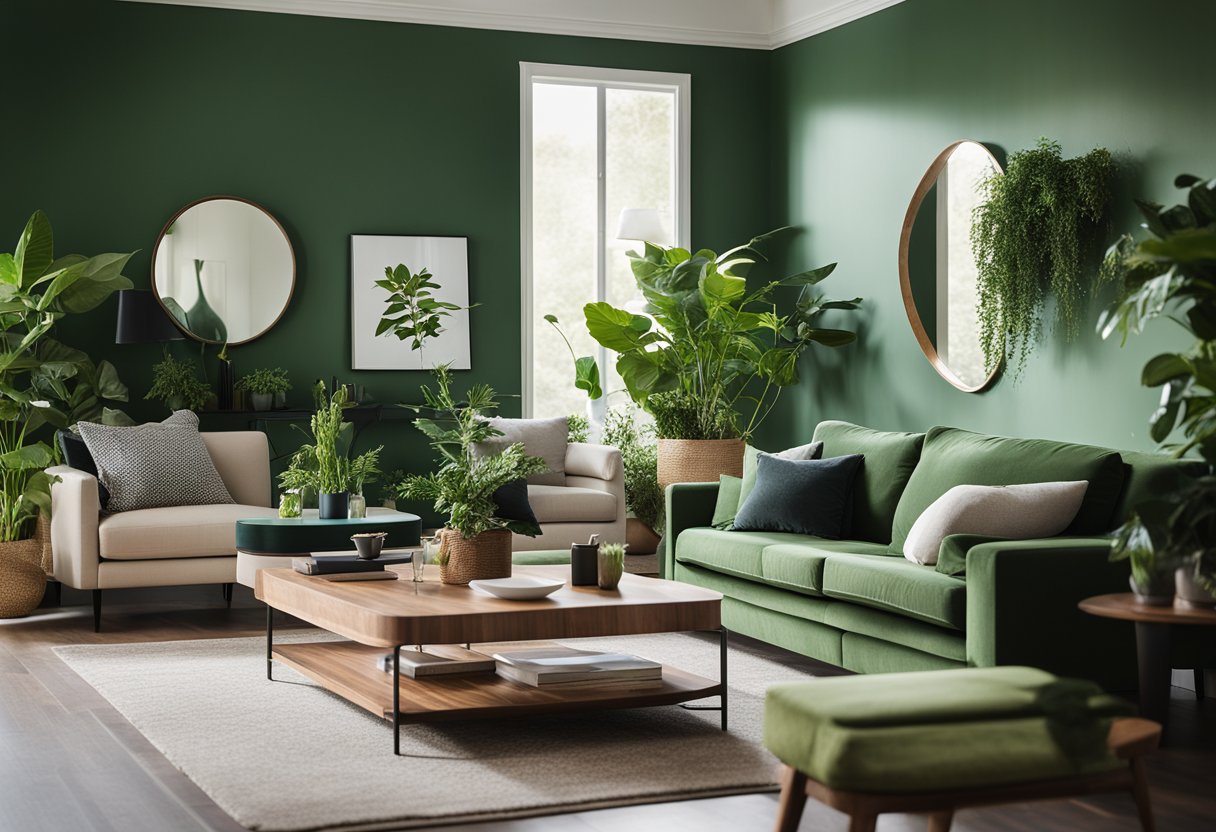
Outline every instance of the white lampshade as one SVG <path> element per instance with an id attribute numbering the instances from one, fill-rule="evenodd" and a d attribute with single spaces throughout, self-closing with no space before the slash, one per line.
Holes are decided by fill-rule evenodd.
<path id="1" fill-rule="evenodd" d="M 644 241 L 667 246 L 670 242 L 659 211 L 655 209 L 645 208 L 625 208 L 620 213 L 618 222 L 617 239 Z"/>

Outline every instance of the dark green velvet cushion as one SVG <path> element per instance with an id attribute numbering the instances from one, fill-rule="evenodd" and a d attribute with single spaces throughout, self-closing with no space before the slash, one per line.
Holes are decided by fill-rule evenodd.
<path id="1" fill-rule="evenodd" d="M 763 454 L 768 453 L 748 444 L 745 448 L 741 486 L 738 495 L 738 507 L 742 505 L 755 486 L 758 467 L 758 459 Z M 822 458 L 822 443 L 812 441 L 807 444 L 772 453 L 772 454 L 786 459 L 797 460 L 808 460 Z"/>
<path id="2" fill-rule="evenodd" d="M 1089 485 L 1078 514 L 1065 533 L 1071 535 L 1094 535 L 1109 532 L 1124 482 L 1124 464 L 1119 454 L 1107 449 L 1048 440 L 1010 438 L 984 435 L 949 427 L 934 427 L 927 434 L 920 460 L 899 501 L 894 520 L 891 543 L 892 551 L 900 552 L 913 523 L 935 501 L 953 487 L 961 484 L 998 485 L 1087 480 Z"/>
<path id="3" fill-rule="evenodd" d="M 824 421 L 817 425 L 813 439 L 824 443 L 822 457 L 826 458 L 857 454 L 864 456 L 863 468 L 854 482 L 851 537 L 885 544 L 891 541 L 892 524 L 900 498 L 920 458 L 924 434 L 878 431 L 841 421 Z"/>
<path id="4" fill-rule="evenodd" d="M 906 793 L 973 788 L 1095 773 L 1127 765 L 1110 753 L 1105 743 L 1111 717 L 1131 714 L 1130 707 L 1087 682 L 1059 679 L 1043 671 L 1024 666 L 839 677 L 776 685 L 767 691 L 764 721 L 764 744 L 782 761 L 831 788 L 872 793 Z"/>
<path id="5" fill-rule="evenodd" d="M 717 529 L 729 529 L 735 518 L 741 501 L 740 496 L 743 481 L 741 478 L 728 475 L 720 475 L 718 493 L 711 525 Z"/>
<path id="6" fill-rule="evenodd" d="M 848 536 L 852 520 L 849 508 L 853 498 L 853 484 L 862 461 L 862 456 L 852 455 L 820 460 L 791 460 L 763 453 L 759 458 L 756 485 L 740 507 L 731 529 L 792 532 L 836 540 Z"/>

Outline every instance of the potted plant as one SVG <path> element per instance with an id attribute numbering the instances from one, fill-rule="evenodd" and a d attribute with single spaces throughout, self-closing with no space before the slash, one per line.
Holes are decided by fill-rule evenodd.
<path id="1" fill-rule="evenodd" d="M 621 453 L 624 475 L 625 496 L 628 513 L 626 536 L 630 550 L 636 554 L 651 554 L 657 550 L 664 511 L 664 493 L 658 482 L 658 452 L 653 427 L 648 425 L 639 425 L 635 409 L 613 408 L 606 416 L 602 440 L 604 444 L 618 448 Z"/>
<path id="2" fill-rule="evenodd" d="M 1195 339 L 1188 351 L 1156 355 L 1145 364 L 1141 376 L 1142 385 L 1162 388 L 1160 402 L 1150 419 L 1151 437 L 1163 444 L 1176 428 L 1182 431 L 1183 441 L 1168 447 L 1177 458 L 1196 452 L 1209 467 L 1216 463 L 1216 181 L 1183 174 L 1175 179 L 1176 187 L 1188 190 L 1186 202 L 1168 208 L 1148 201 L 1137 201 L 1148 235 L 1139 241 L 1125 234 L 1108 252 L 1102 273 L 1118 282 L 1120 295 L 1099 321 L 1099 331 L 1104 339 L 1119 333 L 1124 344 L 1130 334 L 1143 332 L 1148 322 L 1164 316 L 1183 326 Z M 1176 591 L 1183 602 L 1212 605 L 1216 599 L 1216 476 L 1199 474 L 1179 489 L 1140 506 L 1115 538 L 1114 557 L 1126 556 L 1150 545 L 1163 563 L 1176 565 Z"/>
<path id="3" fill-rule="evenodd" d="M 153 365 L 153 384 L 145 396 L 145 400 L 160 400 L 171 411 L 186 409 L 197 411 L 202 409 L 215 395 L 208 384 L 198 376 L 194 363 L 189 361 L 180 361 L 166 353 L 162 360 Z"/>
<path id="4" fill-rule="evenodd" d="M 351 459 L 349 471 L 349 489 L 350 493 L 348 509 L 348 516 L 352 518 L 366 518 L 367 508 L 366 498 L 364 492 L 365 485 L 376 481 L 377 476 L 381 473 L 378 467 L 379 458 L 384 446 L 380 446 Z"/>
<path id="5" fill-rule="evenodd" d="M 862 299 L 828 300 L 808 292 L 832 273 L 835 263 L 748 288 L 750 267 L 767 259 L 762 250 L 771 239 L 789 230 L 782 228 L 759 236 L 720 255 L 706 248 L 693 252 L 646 243 L 642 254 L 628 252 L 636 282 L 647 304 L 643 315 L 598 302 L 585 305 L 584 312 L 588 332 L 599 344 L 617 354 L 616 367 L 633 402 L 653 416 L 659 441 L 658 478 L 661 485 L 682 481 L 716 481 L 720 473 L 741 474 L 744 444 L 772 410 L 782 390 L 798 381 L 798 358 L 814 343 L 837 348 L 856 340 L 852 331 L 815 327 L 815 320 L 824 310 L 855 310 Z M 601 391 L 592 358 L 576 358 L 576 385 L 595 399 Z M 780 305 L 781 290 L 790 286 L 799 290 L 792 303 Z"/>
<path id="6" fill-rule="evenodd" d="M 275 403 L 277 397 L 286 394 L 292 387 L 286 371 L 281 368 L 272 369 L 256 369 L 241 378 L 236 385 L 237 390 L 249 393 L 252 410 L 263 411 L 270 410 Z"/>
<path id="7" fill-rule="evenodd" d="M 4 617 L 27 614 L 40 602 L 45 584 L 44 558 L 50 542 L 45 539 L 45 518 L 49 515 L 52 478 L 43 470 L 55 462 L 55 450 L 35 436 L 37 429 L 45 423 L 66 426 L 69 410 L 92 414 L 99 401 L 88 402 L 90 378 L 80 378 L 84 354 L 65 356 L 49 333 L 67 315 L 92 310 L 116 291 L 133 286 L 121 273 L 131 254 L 70 255 L 54 258 L 52 229 L 46 215 L 39 210 L 30 217 L 12 253 L 0 253 L 0 320 L 5 348 L 0 353 L 0 581 L 11 591 L 0 609 Z M 111 393 L 118 393 L 107 370 L 106 386 Z"/>
<path id="8" fill-rule="evenodd" d="M 434 414 L 434 418 L 418 418 L 414 425 L 430 439 L 430 444 L 438 453 L 437 470 L 426 475 L 408 475 L 399 486 L 400 497 L 428 501 L 446 517 L 437 558 L 443 583 L 467 584 L 470 580 L 507 577 L 511 575 L 511 532 L 534 536 L 540 531 L 537 525 L 499 519 L 493 495 L 500 487 L 547 469 L 543 459 L 526 455 L 523 443 L 513 443 L 496 456 L 478 456 L 474 450 L 475 444 L 503 434 L 486 421 L 498 407 L 494 391 L 488 384 L 473 385 L 464 400 L 457 400 L 450 390 L 450 373 L 446 366 L 435 367 L 436 389 L 423 385 L 424 409 Z"/>
<path id="9" fill-rule="evenodd" d="M 319 519 L 344 519 L 348 517 L 349 503 L 350 461 L 347 453 L 350 437 L 342 412 L 347 405 L 346 387 L 340 386 L 328 396 L 324 381 L 318 381 L 314 389 L 315 412 L 310 420 L 310 432 L 311 444 L 304 444 L 293 456 L 291 465 L 280 481 L 285 488 L 312 486 L 318 491 Z"/>
<path id="10" fill-rule="evenodd" d="M 1044 310 L 1050 297 L 1054 298 L 1057 327 L 1068 339 L 1076 335 L 1086 311 L 1085 301 L 1095 281 L 1086 278 L 1082 267 L 1100 228 L 1109 198 L 1110 184 L 1115 168 L 1110 152 L 1101 147 L 1074 159 L 1063 159 L 1060 144 L 1042 137 L 1035 148 L 1011 154 L 1005 173 L 996 172 L 983 182 L 984 200 L 974 213 L 971 237 L 976 264 L 980 339 L 987 372 L 993 372 L 1008 355 L 1017 376 L 1042 332 Z"/>

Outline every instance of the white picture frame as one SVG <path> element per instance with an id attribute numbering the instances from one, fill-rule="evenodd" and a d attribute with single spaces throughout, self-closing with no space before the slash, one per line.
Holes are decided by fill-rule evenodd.
<path id="1" fill-rule="evenodd" d="M 385 268 L 404 264 L 413 272 L 426 268 L 440 288 L 434 290 L 434 298 L 464 307 L 469 306 L 467 237 L 435 237 L 379 235 L 351 235 L 351 313 L 353 370 L 429 370 L 440 364 L 448 364 L 455 370 L 471 370 L 471 352 L 468 308 L 461 308 L 443 319 L 443 330 L 438 337 L 428 340 L 422 351 L 411 349 L 411 341 L 402 341 L 389 332 L 376 337 L 376 328 L 387 305 L 387 291 L 374 282 L 385 278 Z"/>

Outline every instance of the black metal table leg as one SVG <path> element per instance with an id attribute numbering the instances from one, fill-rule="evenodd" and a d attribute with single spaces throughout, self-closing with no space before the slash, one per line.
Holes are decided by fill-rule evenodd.
<path id="1" fill-rule="evenodd" d="M 1171 674 L 1171 625 L 1162 623 L 1136 622 L 1137 653 L 1139 674 L 1139 708 L 1141 716 L 1159 723 L 1166 729 L 1167 724 Z"/>
<path id="2" fill-rule="evenodd" d="M 266 635 L 267 639 L 266 650 L 266 665 L 267 679 L 273 681 L 272 671 L 273 661 L 272 655 L 273 647 L 273 609 L 270 605 L 266 605 Z"/>
<path id="3" fill-rule="evenodd" d="M 399 644 L 394 647 L 393 666 L 393 694 L 392 698 L 393 718 L 394 756 L 400 756 L 400 737 L 399 733 L 400 721 L 400 652 L 401 648 Z"/>

